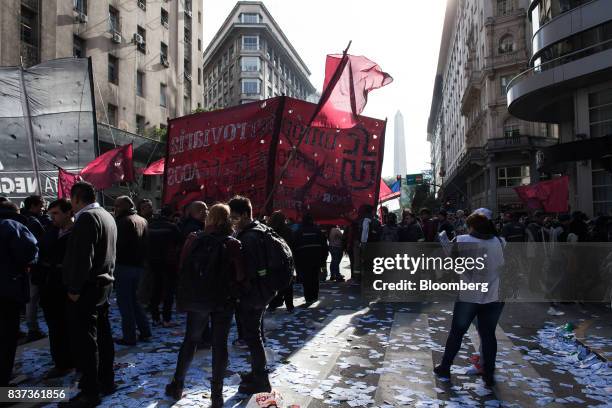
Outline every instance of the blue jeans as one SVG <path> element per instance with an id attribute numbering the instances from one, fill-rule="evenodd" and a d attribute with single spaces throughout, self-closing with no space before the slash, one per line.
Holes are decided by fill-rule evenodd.
<path id="1" fill-rule="evenodd" d="M 340 264 L 342 259 L 343 253 L 343 249 L 340 247 L 330 247 L 329 249 L 331 254 L 330 273 L 330 278 L 333 279 L 341 277 L 340 270 Z"/>
<path id="2" fill-rule="evenodd" d="M 477 329 L 481 339 L 482 355 L 484 362 L 483 368 L 486 375 L 492 375 L 494 371 L 497 348 L 497 342 L 495 334 L 495 330 L 504 306 L 504 302 L 494 302 L 485 304 L 481 304 L 464 302 L 456 302 L 454 306 L 453 317 L 451 328 L 447 341 L 441 365 L 444 367 L 450 367 L 461 346 L 462 340 L 472 321 L 477 317 L 478 321 Z"/>
<path id="3" fill-rule="evenodd" d="M 142 337 L 151 337 L 151 328 L 147 317 L 137 298 L 137 290 L 141 276 L 145 268 L 122 265 L 117 265 L 115 272 L 115 286 L 117 297 L 117 301 L 122 320 L 122 325 L 123 339 L 129 342 L 136 342 L 137 338 L 136 331 L 136 326 Z"/>

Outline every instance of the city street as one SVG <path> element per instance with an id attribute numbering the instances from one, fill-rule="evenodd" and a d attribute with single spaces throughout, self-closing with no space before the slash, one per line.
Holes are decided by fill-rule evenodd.
<path id="1" fill-rule="evenodd" d="M 300 306 L 304 303 L 300 287 L 296 285 L 296 310 L 291 315 L 282 307 L 265 317 L 266 348 L 273 387 L 285 397 L 285 406 L 296 404 L 302 407 L 337 407 L 452 406 L 523 407 L 546 406 L 609 406 L 609 380 L 612 370 L 602 359 L 612 357 L 612 312 L 602 305 L 562 305 L 565 316 L 553 317 L 546 314 L 547 304 L 507 304 L 497 330 L 498 347 L 497 384 L 492 390 L 486 389 L 479 377 L 465 372 L 470 368 L 469 358 L 478 348 L 478 336 L 472 327 L 452 370 L 452 382 L 440 381 L 433 376 L 432 369 L 440 361 L 452 315 L 452 304 L 369 304 L 361 302 L 358 285 L 325 283 L 321 287 L 320 301 L 307 309 Z M 103 399 L 103 407 L 159 407 L 173 406 L 164 393 L 164 386 L 171 379 L 184 330 L 182 316 L 178 327 L 172 328 L 155 328 L 153 341 L 133 347 L 116 346 L 116 377 L 119 389 L 115 394 Z M 15 372 L 21 381 L 19 385 L 74 386 L 76 376 L 70 375 L 60 382 L 42 381 L 42 376 L 51 366 L 47 339 L 19 347 Z M 210 350 L 200 350 L 197 354 L 186 381 L 186 396 L 174 405 L 178 407 L 209 406 Z M 247 351 L 236 347 L 230 347 L 231 360 L 225 383 L 226 406 L 247 406 L 247 401 L 236 395 L 239 379 L 237 372 L 248 372 Z M 576 326 L 576 334 L 599 354 L 577 361 L 578 346 L 567 344 L 562 347 L 554 341 L 556 328 L 570 322 Z M 111 305 L 114 336 L 120 337 L 120 319 L 116 304 Z M 345 257 L 342 271 L 348 275 L 348 261 Z M 229 341 L 237 338 L 234 326 Z"/>

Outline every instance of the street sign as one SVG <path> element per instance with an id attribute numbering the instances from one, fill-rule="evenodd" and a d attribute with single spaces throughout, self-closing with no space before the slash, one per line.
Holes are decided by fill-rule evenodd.
<path id="1" fill-rule="evenodd" d="M 420 174 L 408 174 L 406 177 L 406 185 L 418 185 L 423 184 L 423 175 L 422 173 Z"/>

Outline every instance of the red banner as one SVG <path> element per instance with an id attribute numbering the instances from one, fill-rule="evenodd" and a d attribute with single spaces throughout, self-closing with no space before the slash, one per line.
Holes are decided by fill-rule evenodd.
<path id="1" fill-rule="evenodd" d="M 358 208 L 364 205 L 376 205 L 383 156 L 385 121 L 359 116 L 360 121 L 354 128 L 342 130 L 311 128 L 304 134 L 306 125 L 314 111 L 316 105 L 285 96 L 217 111 L 201 113 L 171 120 L 169 125 L 168 146 L 165 170 L 163 202 L 179 208 L 197 198 L 210 203 L 227 200 L 237 193 L 251 198 L 256 215 L 263 213 L 267 195 L 274 191 L 268 210 L 283 210 L 288 217 L 298 220 L 304 212 L 310 212 L 319 223 L 343 223 L 356 217 Z M 303 139 L 295 157 L 289 165 L 282 179 L 280 175 L 290 153 L 302 135 Z"/>

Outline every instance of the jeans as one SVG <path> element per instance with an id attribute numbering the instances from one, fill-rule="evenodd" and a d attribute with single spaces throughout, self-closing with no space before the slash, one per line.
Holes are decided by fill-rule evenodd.
<path id="1" fill-rule="evenodd" d="M 77 367 L 81 372 L 80 388 L 85 395 L 98 395 L 101 387 L 110 389 L 114 384 L 114 346 L 108 314 L 109 307 L 108 300 L 112 288 L 111 284 L 101 287 L 90 283 L 82 290 L 79 299 L 75 302 L 68 300 L 68 321 L 71 333 L 71 347 L 74 352 L 74 357 Z"/>
<path id="2" fill-rule="evenodd" d="M 29 332 L 35 332 L 40 331 L 38 320 L 38 309 L 40 298 L 40 293 L 39 286 L 32 283 L 31 279 L 29 279 L 30 293 L 30 299 L 26 306 L 26 321 Z"/>
<path id="3" fill-rule="evenodd" d="M 179 352 L 174 378 L 177 381 L 184 382 L 186 374 L 192 361 L 197 348 L 197 344 L 201 341 L 205 329 L 208 325 L 209 319 L 212 319 L 212 383 L 223 383 L 223 380 L 228 361 L 228 348 L 227 343 L 233 315 L 233 305 L 229 304 L 215 309 L 209 313 L 193 312 L 187 312 L 187 322 L 185 336 Z"/>
<path id="4" fill-rule="evenodd" d="M 137 294 L 138 285 L 142 274 L 145 268 L 122 265 L 116 265 L 116 277 L 115 286 L 117 297 L 117 301 L 121 316 L 122 324 L 123 339 L 129 342 L 136 342 L 137 338 L 136 333 L 136 326 L 142 337 L 147 337 L 151 336 L 151 331 L 149 322 L 143 308 L 138 301 Z"/>
<path id="5" fill-rule="evenodd" d="M 6 299 L 0 299 L 0 387 L 7 387 L 11 378 L 17 346 L 17 341 L 19 329 L 20 311 L 22 304 Z"/>
<path id="6" fill-rule="evenodd" d="M 340 264 L 342 259 L 343 253 L 343 249 L 340 247 L 330 247 L 329 249 L 331 254 L 330 273 L 332 279 L 341 277 L 340 270 Z"/>
<path id="7" fill-rule="evenodd" d="M 467 331 L 472 321 L 477 317 L 478 321 L 477 329 L 481 340 L 482 353 L 481 356 L 484 361 L 483 367 L 485 375 L 492 375 L 495 368 L 495 364 L 497 348 L 497 342 L 495 334 L 496 327 L 504 306 L 504 302 L 494 302 L 485 304 L 481 304 L 464 302 L 456 302 L 454 306 L 453 317 L 451 328 L 447 341 L 441 365 L 444 367 L 450 367 L 461 346 L 463 336 Z"/>
<path id="8" fill-rule="evenodd" d="M 160 320 L 159 304 L 163 302 L 162 315 L 164 321 L 167 322 L 171 321 L 172 315 L 172 308 L 175 294 L 177 275 L 175 266 L 163 261 L 158 261 L 156 262 L 151 262 L 150 267 L 155 279 L 153 294 L 149 307 L 153 320 L 158 321 Z"/>
<path id="9" fill-rule="evenodd" d="M 242 338 L 248 347 L 251 358 L 251 362 L 252 372 L 256 378 L 267 376 L 266 371 L 266 357 L 264 349 L 262 327 L 263 316 L 265 309 L 258 309 L 241 302 L 237 305 L 239 313 L 236 315 L 240 321 Z"/>
<path id="10" fill-rule="evenodd" d="M 48 328 L 49 343 L 51 356 L 56 368 L 61 369 L 67 369 L 75 367 L 70 346 L 70 337 L 68 323 L 66 318 L 67 314 L 68 299 L 66 290 L 60 288 L 48 286 L 41 286 L 40 291 L 41 298 L 40 302 Z"/>

